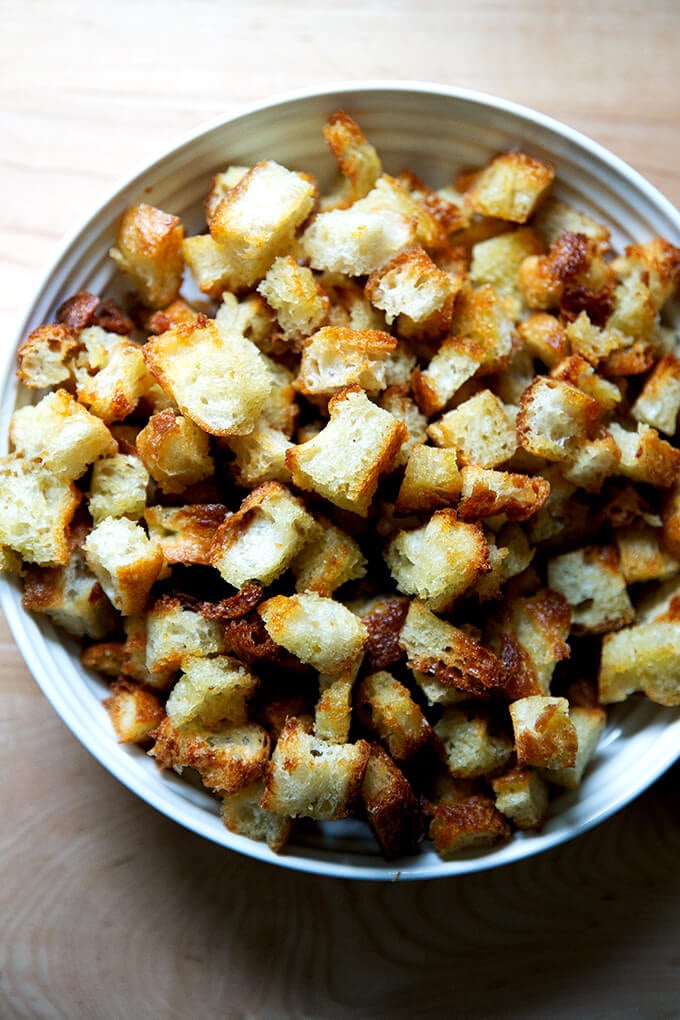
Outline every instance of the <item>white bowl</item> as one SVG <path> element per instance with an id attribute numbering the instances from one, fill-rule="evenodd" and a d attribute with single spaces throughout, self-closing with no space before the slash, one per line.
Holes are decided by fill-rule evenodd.
<path id="1" fill-rule="evenodd" d="M 615 156 L 568 127 L 512 103 L 458 89 L 408 82 L 345 85 L 325 92 L 295 94 L 253 107 L 240 115 L 199 132 L 124 183 L 64 244 L 20 327 L 17 344 L 36 326 L 52 317 L 60 302 L 80 288 L 99 293 L 112 290 L 114 267 L 107 255 L 123 210 L 130 204 L 146 200 L 181 216 L 190 231 L 200 229 L 202 203 L 213 173 L 230 163 L 247 165 L 265 157 L 316 174 L 324 184 L 330 180 L 334 165 L 320 132 L 327 115 L 340 107 L 353 114 L 377 148 L 388 171 L 410 168 L 435 187 L 451 182 L 457 170 L 481 163 L 497 151 L 515 146 L 556 162 L 558 177 L 557 193 L 610 225 L 615 247 L 661 235 L 680 245 L 680 214 L 657 190 Z M 9 579 L 1 581 L 1 603 L 22 654 L 42 690 L 73 733 L 112 774 L 151 805 L 193 831 L 234 850 L 284 867 L 342 877 L 381 879 L 449 876 L 498 866 L 544 850 L 582 833 L 632 800 L 675 761 L 680 751 L 680 713 L 639 699 L 616 707 L 581 788 L 557 798 L 543 832 L 519 834 L 499 849 L 468 854 L 446 863 L 427 847 L 416 857 L 384 863 L 367 829 L 358 821 L 322 825 L 298 838 L 278 856 L 265 846 L 228 833 L 221 823 L 213 798 L 169 772 L 161 773 L 140 748 L 118 745 L 102 703 L 106 684 L 80 667 L 76 645 L 56 632 L 45 618 L 23 612 L 19 587 Z M 0 434 L 6 438 L 9 419 L 18 397 L 12 358 L 5 374 L 0 405 Z"/>

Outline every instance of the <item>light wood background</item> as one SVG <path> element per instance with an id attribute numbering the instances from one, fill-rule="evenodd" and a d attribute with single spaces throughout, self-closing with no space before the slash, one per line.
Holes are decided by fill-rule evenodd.
<path id="1" fill-rule="evenodd" d="M 571 1018 L 636 1017 L 663 1020 L 680 1016 L 680 948 L 678 937 L 680 830 L 677 769 L 600 828 L 539 858 L 468 878 L 398 886 L 312 878 L 241 858 L 187 833 L 138 801 L 97 764 L 64 727 L 33 683 L 3 623 L 0 633 L 0 1017 L 4 1018 L 231 1018 Z M 115 4 L 76 0 L 0 0 L 0 336 L 6 349 L 19 314 L 62 235 L 101 199 L 112 183 L 203 122 L 280 91 L 348 79 L 413 78 L 467 86 L 532 105 L 595 137 L 651 179 L 673 202 L 680 203 L 680 3 L 665 0 L 391 0 L 211 2 L 207 0 L 120 0 Z"/>

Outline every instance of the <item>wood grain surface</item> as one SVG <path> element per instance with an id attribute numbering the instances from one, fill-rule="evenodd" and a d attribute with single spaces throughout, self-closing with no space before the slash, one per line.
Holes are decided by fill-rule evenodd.
<path id="1" fill-rule="evenodd" d="M 32 680 L 3 622 L 0 628 L 0 1018 L 86 1020 L 136 1018 L 529 1018 L 634 1017 L 664 1020 L 680 1016 L 680 948 L 678 933 L 680 834 L 678 768 L 596 830 L 539 858 L 461 879 L 397 885 L 331 880 L 292 873 L 237 856 L 186 832 L 139 801 L 99 766 L 65 729 Z M 118 0 L 117 5 L 79 0 L 0 0 L 0 338 L 5 354 L 19 316 L 63 235 L 103 198 L 112 183 L 202 123 L 284 90 L 345 80 L 407 77 L 465 86 L 529 104 L 593 136 L 641 171 L 675 203 L 680 203 L 680 5 L 674 0 L 513 0 L 482 0 L 465 4 L 444 0 L 251 1 L 247 3 Z"/>

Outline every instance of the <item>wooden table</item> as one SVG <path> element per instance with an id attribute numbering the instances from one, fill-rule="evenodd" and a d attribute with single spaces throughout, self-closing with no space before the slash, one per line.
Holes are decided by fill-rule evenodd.
<path id="1" fill-rule="evenodd" d="M 314 878 L 253 862 L 202 841 L 147 808 L 100 767 L 68 732 L 33 683 L 4 624 L 0 632 L 0 761 L 4 778 L 0 803 L 0 1017 L 5 1018 L 254 1018 L 433 1017 L 572 1018 L 680 1016 L 680 947 L 678 937 L 680 830 L 677 769 L 600 828 L 537 859 L 467 878 L 396 886 Z M 0 5 L 1 210 L 0 229 L 2 343 L 9 344 L 19 314 L 63 234 L 104 196 L 111 183 L 201 123 L 283 90 L 345 79 L 418 78 L 471 87 L 532 105 L 595 137 L 643 172 L 672 200 L 680 202 L 680 92 L 676 70 L 680 45 L 680 6 L 672 0 L 516 0 L 355 2 L 251 0 L 248 4 L 148 0 L 107 5 L 79 0 L 4 0 Z"/>

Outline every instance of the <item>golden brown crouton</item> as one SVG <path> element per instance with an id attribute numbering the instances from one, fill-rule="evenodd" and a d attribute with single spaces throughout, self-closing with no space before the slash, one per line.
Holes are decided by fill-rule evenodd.
<path id="1" fill-rule="evenodd" d="M 17 353 L 18 363 L 17 376 L 24 385 L 30 388 L 39 389 L 56 386 L 71 379 L 72 372 L 69 362 L 70 357 L 79 345 L 76 333 L 65 325 L 58 323 L 42 325 L 33 330 L 22 344 Z"/>
<path id="2" fill-rule="evenodd" d="M 155 693 L 131 680 L 120 678 L 113 683 L 110 696 L 102 702 L 108 713 L 117 736 L 119 743 L 135 743 L 144 744 L 149 740 L 152 733 L 161 723 L 165 713 Z"/>
<path id="3" fill-rule="evenodd" d="M 680 620 L 660 620 L 655 622 L 638 624 L 604 636 L 598 682 L 600 701 L 605 704 L 623 701 L 631 694 L 638 691 L 643 691 L 652 702 L 667 706 L 680 705 Z"/>
<path id="4" fill-rule="evenodd" d="M 318 528 L 311 532 L 308 540 L 291 563 L 291 568 L 296 580 L 296 592 L 313 591 L 322 596 L 331 596 L 335 590 L 348 581 L 362 578 L 366 573 L 366 560 L 358 544 L 346 533 L 324 518 L 318 518 Z"/>
<path id="5" fill-rule="evenodd" d="M 663 549 L 661 544 L 662 536 L 661 530 L 651 526 L 643 521 L 636 521 L 635 523 L 616 530 L 614 535 L 618 556 L 620 570 L 627 584 L 651 581 L 661 581 L 680 571 L 680 562 Z"/>
<path id="6" fill-rule="evenodd" d="M 274 853 L 280 852 L 289 840 L 293 827 L 292 819 L 263 809 L 260 802 L 264 794 L 264 783 L 259 779 L 241 789 L 222 797 L 221 817 L 224 824 L 230 832 L 254 840 L 265 842 Z"/>
<path id="7" fill-rule="evenodd" d="M 428 832 L 440 857 L 444 860 L 451 860 L 456 854 L 466 851 L 494 846 L 507 840 L 511 834 L 511 829 L 504 817 L 498 810 L 490 797 L 477 793 L 454 804 L 444 803 L 435 807 L 433 816 Z"/>
<path id="8" fill-rule="evenodd" d="M 285 648 L 303 662 L 322 673 L 333 677 L 350 673 L 355 663 L 361 658 L 367 635 L 366 629 L 362 621 L 341 603 L 329 598 L 324 598 L 313 592 L 306 592 L 289 597 L 281 595 L 272 597 L 258 607 L 258 612 L 264 621 L 267 631 L 275 642 Z"/>
<path id="9" fill-rule="evenodd" d="M 510 820 L 519 830 L 538 828 L 543 824 L 548 811 L 549 801 L 548 786 L 536 771 L 525 766 L 514 766 L 502 775 L 492 779 L 491 784 L 495 794 L 495 801 L 497 809 Z"/>
<path id="10" fill-rule="evenodd" d="M 661 309 L 669 298 L 673 296 L 680 284 L 680 249 L 663 238 L 654 238 L 646 243 L 630 245 L 625 250 L 625 255 L 615 260 L 614 267 L 618 275 L 622 278 L 641 271 L 646 279 L 654 305 L 657 310 Z"/>
<path id="11" fill-rule="evenodd" d="M 461 465 L 475 464 L 481 467 L 492 468 L 510 459 L 517 449 L 517 434 L 512 417 L 499 399 L 488 389 L 477 394 L 444 415 L 436 422 L 429 426 L 428 433 L 437 445 L 455 448 Z"/>
<path id="12" fill-rule="evenodd" d="M 423 816 L 418 800 L 404 775 L 386 751 L 378 744 L 372 744 L 361 788 L 361 798 L 366 815 L 384 856 L 389 860 L 415 853 L 418 843 L 423 831 Z"/>
<path id="13" fill-rule="evenodd" d="M 373 305 L 385 312 L 387 324 L 391 325 L 396 319 L 396 329 L 402 335 L 410 339 L 426 340 L 441 335 L 450 326 L 454 299 L 458 289 L 450 275 L 438 268 L 423 248 L 416 247 L 407 249 L 381 265 L 371 273 L 366 284 L 365 293 Z"/>
<path id="14" fill-rule="evenodd" d="M 200 234 L 185 238 L 182 245 L 182 252 L 184 259 L 199 290 L 211 298 L 217 299 L 230 287 L 234 285 L 235 279 L 232 260 L 225 249 L 209 234 Z"/>
<path id="15" fill-rule="evenodd" d="M 28 567 L 23 578 L 22 607 L 27 610 L 46 614 L 60 627 L 77 637 L 85 636 L 97 640 L 113 630 L 116 622 L 116 615 L 111 604 L 98 581 L 86 564 L 82 549 L 74 548 L 66 566 L 54 567 Z"/>
<path id="16" fill-rule="evenodd" d="M 544 249 L 542 242 L 530 227 L 523 227 L 480 242 L 472 247 L 472 259 L 470 269 L 470 279 L 474 285 L 491 284 L 505 301 L 508 312 L 515 320 L 520 317 L 525 308 L 524 300 L 518 285 L 518 271 L 524 259 L 531 255 L 543 253 Z"/>
<path id="17" fill-rule="evenodd" d="M 321 675 L 319 679 L 319 697 L 315 706 L 313 731 L 316 736 L 330 743 L 343 744 L 348 743 L 352 716 L 352 690 L 360 662 L 358 659 L 348 673 L 332 676 Z"/>
<path id="18" fill-rule="evenodd" d="M 242 725 L 228 725 L 213 729 L 196 721 L 180 727 L 167 716 L 154 733 L 155 743 L 150 752 L 160 769 L 172 768 L 181 773 L 183 767 L 191 767 L 197 771 L 206 787 L 216 792 L 233 793 L 251 784 L 261 775 L 269 757 L 270 741 L 265 729 L 253 722 Z"/>
<path id="19" fill-rule="evenodd" d="M 367 140 L 357 123 L 344 111 L 340 110 L 331 115 L 323 128 L 324 137 L 337 161 L 347 186 L 339 204 L 350 204 L 363 197 L 372 189 L 382 170 L 380 159 L 374 147 Z"/>
<path id="20" fill-rule="evenodd" d="M 551 370 L 550 374 L 551 378 L 570 384 L 597 401 L 605 413 L 613 411 L 621 401 L 622 395 L 620 388 L 613 383 L 603 378 L 598 374 L 593 366 L 580 355 L 574 354 L 558 362 Z"/>
<path id="21" fill-rule="evenodd" d="M 645 423 L 670 436 L 676 435 L 678 415 L 680 411 L 680 359 L 673 354 L 666 354 L 657 364 L 645 384 L 631 410 L 631 414 L 637 421 Z"/>
<path id="22" fill-rule="evenodd" d="M 192 420 L 168 408 L 153 415 L 137 436 L 136 449 L 150 475 L 165 493 L 180 493 L 187 487 L 212 475 L 214 470 L 214 463 L 211 455 L 209 438 Z"/>
<path id="23" fill-rule="evenodd" d="M 300 265 L 291 255 L 277 257 L 274 261 L 257 289 L 273 310 L 283 333 L 287 340 L 298 341 L 310 335 L 324 324 L 328 318 L 330 305 L 329 301 L 310 269 Z"/>
<path id="24" fill-rule="evenodd" d="M 183 659 L 182 673 L 172 689 L 166 705 L 166 712 L 177 726 L 197 721 L 208 727 L 223 723 L 242 725 L 248 720 L 246 702 L 258 688 L 259 681 L 237 658 L 224 655 L 210 657 L 199 655 Z"/>
<path id="25" fill-rule="evenodd" d="M 618 473 L 639 482 L 643 482 L 659 488 L 668 488 L 676 482 L 680 471 L 680 450 L 660 438 L 656 429 L 642 423 L 638 425 L 637 432 L 631 431 L 613 421 L 608 427 L 621 453 L 621 457 L 618 468 Z"/>
<path id="26" fill-rule="evenodd" d="M 525 223 L 551 185 L 555 175 L 554 168 L 547 162 L 517 151 L 510 151 L 494 157 L 476 177 L 472 186 L 466 193 L 466 200 L 475 212 L 517 223 Z"/>
<path id="27" fill-rule="evenodd" d="M 228 515 L 227 508 L 220 504 L 196 504 L 176 507 L 150 506 L 143 511 L 151 538 L 158 542 L 167 563 L 201 564 L 208 565 L 215 534 Z"/>
<path id="28" fill-rule="evenodd" d="M 457 393 L 465 383 L 475 375 L 484 359 L 484 351 L 470 342 L 461 340 L 455 337 L 449 337 L 444 340 L 425 369 L 415 368 L 412 379 L 413 392 L 424 415 L 430 417 L 442 410 Z"/>
<path id="29" fill-rule="evenodd" d="M 565 329 L 559 319 L 552 315 L 538 312 L 532 315 L 518 325 L 517 332 L 531 356 L 539 359 L 551 370 L 569 354 L 569 343 Z"/>
<path id="30" fill-rule="evenodd" d="M 544 478 L 488 469 L 471 465 L 462 468 L 460 475 L 462 485 L 460 502 L 457 508 L 457 513 L 461 519 L 476 519 L 504 513 L 510 521 L 523 521 L 534 515 L 545 503 L 550 492 L 550 483 Z"/>
<path id="31" fill-rule="evenodd" d="M 594 438 L 582 440 L 573 449 L 569 461 L 561 465 L 563 476 L 566 481 L 591 493 L 599 493 L 606 478 L 616 474 L 621 457 L 621 453 L 611 433 L 604 429 L 600 429 Z"/>
<path id="32" fill-rule="evenodd" d="M 607 250 L 611 233 L 609 228 L 599 223 L 586 213 L 577 209 L 552 195 L 548 195 L 536 212 L 532 220 L 532 226 L 545 244 L 550 245 L 555 241 L 565 232 L 582 235 L 597 243 L 602 250 Z"/>
<path id="33" fill-rule="evenodd" d="M 559 769 L 541 769 L 541 775 L 550 783 L 570 789 L 576 789 L 580 784 L 586 768 L 595 753 L 600 737 L 606 724 L 606 712 L 600 707 L 571 706 L 570 711 L 570 717 L 576 731 L 578 740 L 578 747 L 575 764 L 571 767 L 567 767 Z"/>
<path id="34" fill-rule="evenodd" d="M 357 716 L 363 729 L 381 741 L 395 760 L 399 762 L 410 758 L 432 743 L 432 727 L 406 687 L 386 671 L 379 671 L 364 678 L 359 685 L 356 695 Z"/>
<path id="35" fill-rule="evenodd" d="M 95 367 L 90 363 L 75 366 L 76 388 L 77 399 L 106 424 L 122 421 L 133 413 L 143 397 L 153 404 L 157 402 L 157 384 L 147 368 L 141 346 L 125 338 L 117 337 L 116 341 L 107 343 L 105 355 Z M 93 332 L 93 327 L 80 334 Z"/>
<path id="36" fill-rule="evenodd" d="M 615 549 L 609 546 L 588 546 L 553 558 L 548 565 L 548 582 L 551 588 L 563 595 L 571 607 L 572 629 L 575 634 L 602 633 L 625 626 L 633 620 L 634 612 L 627 590 L 625 578 L 620 569 Z"/>
<path id="37" fill-rule="evenodd" d="M 163 554 L 156 542 L 149 539 L 142 527 L 125 517 L 118 518 L 106 517 L 95 526 L 86 539 L 84 549 L 88 565 L 99 581 L 104 591 L 114 606 L 125 616 L 141 612 L 145 607 L 149 592 L 163 567 Z"/>
<path id="38" fill-rule="evenodd" d="M 505 692 L 511 700 L 525 696 L 547 694 L 556 664 L 569 656 L 570 650 L 566 642 L 570 632 L 571 613 L 566 599 L 557 591 L 543 589 L 531 596 L 515 598 L 508 601 L 496 619 L 490 620 L 488 627 L 488 643 L 503 665 L 507 677 Z"/>
<path id="39" fill-rule="evenodd" d="M 73 483 L 61 479 L 40 462 L 28 460 L 16 455 L 0 458 L 0 545 L 15 551 L 27 562 L 47 566 L 67 564 L 71 553 L 67 530 L 82 497 Z"/>
<path id="40" fill-rule="evenodd" d="M 666 495 L 662 511 L 662 542 L 667 552 L 676 559 L 680 560 L 680 477 L 675 483 L 673 487 Z"/>
<path id="41" fill-rule="evenodd" d="M 457 294 L 451 326 L 451 335 L 466 341 L 481 352 L 481 369 L 486 373 L 496 371 L 505 365 L 513 352 L 514 327 L 512 318 L 507 311 L 504 300 L 491 284 L 485 284 L 474 288 L 468 285 L 463 286 Z"/>
<path id="42" fill-rule="evenodd" d="M 88 508 L 95 524 L 107 517 L 128 517 L 137 521 L 145 511 L 149 474 L 138 456 L 120 453 L 96 461 L 93 466 L 88 497 Z"/>
<path id="43" fill-rule="evenodd" d="M 583 358 L 591 364 L 595 365 L 607 358 L 614 352 L 629 345 L 625 337 L 614 328 L 603 329 L 594 324 L 584 309 L 573 322 L 567 323 L 566 334 L 570 347 L 574 354 Z"/>
<path id="44" fill-rule="evenodd" d="M 222 628 L 217 621 L 206 618 L 197 612 L 183 608 L 178 599 L 164 598 L 155 603 L 142 619 L 141 624 L 147 633 L 137 635 L 137 640 L 148 675 L 147 682 L 154 686 L 165 686 L 189 658 L 196 656 L 208 656 L 220 653 L 225 649 Z M 131 643 L 130 636 L 127 643 Z"/>
<path id="45" fill-rule="evenodd" d="M 454 503 L 461 490 L 462 478 L 457 465 L 457 452 L 453 449 L 432 447 L 419 443 L 412 447 L 396 502 L 397 512 L 406 513 L 413 511 L 431 511 L 446 507 Z"/>
<path id="46" fill-rule="evenodd" d="M 569 704 L 565 698 L 535 695 L 518 699 L 509 706 L 513 726 L 518 764 L 557 769 L 574 767 L 577 759 L 578 739 L 576 729 L 569 716 Z"/>
<path id="47" fill-rule="evenodd" d="M 164 307 L 177 297 L 182 278 L 184 264 L 182 254 L 183 227 L 178 217 L 146 204 L 141 204 L 127 209 L 121 221 L 115 246 L 110 249 L 110 254 L 122 272 L 128 276 L 144 304 L 154 308 Z"/>
<path id="48" fill-rule="evenodd" d="M 439 721 L 435 726 L 435 732 L 443 743 L 449 773 L 456 778 L 474 778 L 491 774 L 503 768 L 509 760 L 513 750 L 512 742 L 506 734 L 494 731 L 488 718 L 480 712 L 449 707 L 445 709 Z"/>
<path id="49" fill-rule="evenodd" d="M 344 387 L 355 384 L 371 394 L 386 387 L 387 358 L 396 348 L 397 340 L 388 333 L 375 330 L 357 330 L 344 327 L 323 327 L 307 339 L 302 350 L 298 375 L 295 381 L 296 388 L 305 395 L 333 395 Z"/>
<path id="50" fill-rule="evenodd" d="M 578 442 L 588 437 L 598 422 L 601 414 L 601 407 L 599 403 L 570 384 L 538 375 L 522 396 L 517 421 L 517 430 L 520 444 L 528 452 L 551 461 L 568 460 Z"/>

